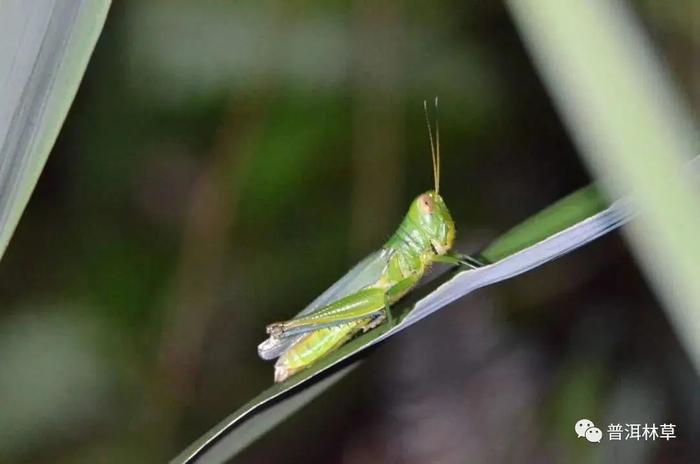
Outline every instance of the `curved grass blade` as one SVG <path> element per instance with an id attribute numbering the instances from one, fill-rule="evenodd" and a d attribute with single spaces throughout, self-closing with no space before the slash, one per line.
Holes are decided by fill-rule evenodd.
<path id="1" fill-rule="evenodd" d="M 481 257 L 492 263 L 476 269 L 456 268 L 415 291 L 395 306 L 394 324 L 384 324 L 356 338 L 308 369 L 279 384 L 273 385 L 225 419 L 175 458 L 172 462 L 183 463 L 203 462 L 222 462 L 229 459 L 263 433 L 276 425 L 339 379 L 360 361 L 360 357 L 366 354 L 368 349 L 474 290 L 518 275 L 563 255 L 613 230 L 628 221 L 633 215 L 633 208 L 628 199 L 619 200 L 603 210 L 605 203 L 594 187 L 590 186 L 571 194 L 505 234 L 482 252 Z"/>
<path id="2" fill-rule="evenodd" d="M 92 51 L 101 31 L 110 4 L 110 0 L 6 0 L 0 3 L 0 258 L 4 252 L 31 194 L 74 97 Z"/>
<path id="3" fill-rule="evenodd" d="M 268 431 L 319 395 L 352 370 L 360 362 L 356 362 L 319 376 L 309 387 L 300 389 L 299 387 L 309 377 L 301 376 L 288 384 L 277 384 L 266 390 L 222 421 L 209 432 L 203 436 L 171 462 L 225 462 L 242 450 L 260 436 Z"/>

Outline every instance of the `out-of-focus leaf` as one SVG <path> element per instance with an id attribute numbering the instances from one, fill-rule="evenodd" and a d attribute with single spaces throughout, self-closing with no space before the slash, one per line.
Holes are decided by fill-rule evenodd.
<path id="1" fill-rule="evenodd" d="M 700 187 L 686 175 L 687 161 L 697 153 L 698 145 L 697 131 L 692 116 L 675 90 L 662 65 L 655 57 L 650 43 L 626 2 L 601 0 L 574 1 L 560 0 L 515 0 L 508 2 L 511 12 L 562 115 L 589 166 L 604 187 L 615 195 L 628 191 L 644 209 L 646 214 L 625 231 L 637 259 L 663 304 L 669 319 L 699 373 L 700 370 L 700 251 Z"/>
<path id="2" fill-rule="evenodd" d="M 110 0 L 4 0 L 0 5 L 0 257 L 3 253 L 27 203 L 73 99 L 97 39 L 102 29 L 110 3 Z"/>
<path id="3" fill-rule="evenodd" d="M 0 417 L 0 462 L 22 462 L 21 457 L 40 447 L 40 443 L 59 443 L 71 437 L 72 426 L 94 424 L 100 419 L 93 413 L 98 410 L 107 411 L 110 407 L 110 387 L 114 374 L 97 348 L 98 334 L 94 322 L 80 313 L 77 308 L 52 305 L 45 307 L 25 307 L 17 315 L 3 319 L 0 324 L 0 364 L 2 368 L 0 379 L 0 393 L 2 413 Z"/>
<path id="4" fill-rule="evenodd" d="M 358 353 L 405 329 L 421 319 L 441 309 L 451 302 L 481 287 L 513 277 L 561 256 L 615 229 L 631 218 L 634 210 L 627 199 L 618 200 L 604 210 L 596 212 L 596 208 L 605 205 L 592 187 L 587 187 L 561 200 L 505 234 L 482 253 L 485 258 L 502 258 L 477 269 L 456 268 L 415 291 L 393 309 L 397 316 L 392 325 L 386 323 L 356 338 L 306 370 L 264 391 L 224 420 L 175 458 L 172 462 L 222 462 L 229 459 L 260 435 L 273 427 L 338 380 L 358 362 Z"/>

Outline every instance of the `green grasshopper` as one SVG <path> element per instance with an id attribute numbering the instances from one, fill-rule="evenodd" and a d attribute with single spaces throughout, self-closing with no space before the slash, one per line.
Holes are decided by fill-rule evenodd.
<path id="1" fill-rule="evenodd" d="M 387 319 L 391 322 L 391 306 L 416 286 L 422 277 L 433 263 L 462 264 L 476 268 L 482 264 L 474 258 L 456 255 L 450 252 L 455 236 L 455 224 L 446 205 L 439 193 L 440 179 L 440 153 L 439 130 L 436 119 L 435 144 L 426 105 L 424 101 L 424 109 L 429 135 L 433 167 L 434 189 L 419 195 L 411 204 L 403 222 L 381 249 L 369 255 L 291 320 L 273 323 L 267 326 L 268 338 L 258 346 L 259 357 L 266 360 L 277 359 L 274 371 L 274 382 L 281 382 L 296 373 L 308 367 L 345 343 L 360 331 L 365 332 L 377 326 Z"/>

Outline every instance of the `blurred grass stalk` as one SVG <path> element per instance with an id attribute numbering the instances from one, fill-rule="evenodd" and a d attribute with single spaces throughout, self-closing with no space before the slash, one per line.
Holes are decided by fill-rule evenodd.
<path id="1" fill-rule="evenodd" d="M 0 258 L 4 252 L 37 181 L 75 95 L 96 42 L 102 29 L 110 4 L 110 0 L 1 0 L 0 5 Z"/>
<path id="2" fill-rule="evenodd" d="M 630 12 L 622 2 L 605 0 L 510 0 L 508 7 L 540 71 L 584 158 L 603 186 L 616 197 L 631 193 L 644 213 L 624 230 L 634 252 L 666 310 L 674 327 L 696 368 L 700 373 L 700 192 L 698 179 L 687 175 L 686 162 L 696 153 L 693 123 L 688 111 L 675 93 L 661 65 L 654 57 L 648 40 Z"/>

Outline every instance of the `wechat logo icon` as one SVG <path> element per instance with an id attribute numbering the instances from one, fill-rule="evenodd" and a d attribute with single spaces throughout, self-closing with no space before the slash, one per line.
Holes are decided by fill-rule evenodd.
<path id="1" fill-rule="evenodd" d="M 587 419 L 581 419 L 575 423 L 574 428 L 578 438 L 586 438 L 589 442 L 594 443 L 599 443 L 602 438 L 602 432 L 600 428 L 596 427 L 592 421 Z"/>

